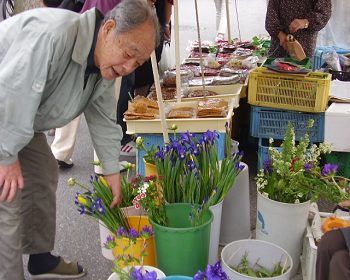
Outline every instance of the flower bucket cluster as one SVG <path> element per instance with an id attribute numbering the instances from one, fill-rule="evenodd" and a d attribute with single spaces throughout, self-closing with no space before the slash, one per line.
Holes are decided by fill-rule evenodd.
<path id="1" fill-rule="evenodd" d="M 180 202 L 184 202 L 200 204 L 204 201 L 210 201 L 211 205 L 217 204 L 222 201 L 233 184 L 235 179 L 244 166 L 240 164 L 242 153 L 237 153 L 231 154 L 231 142 L 227 129 L 226 140 L 226 150 L 225 157 L 220 161 L 216 144 L 219 134 L 215 131 L 208 131 L 200 135 L 197 135 L 188 131 L 185 133 L 175 134 L 163 148 L 158 147 L 154 155 L 157 171 L 164 194 L 165 200 L 170 203 Z M 138 144 L 142 143 L 141 139 Z"/>
<path id="2" fill-rule="evenodd" d="M 296 144 L 294 130 L 291 124 L 289 124 L 280 151 L 272 146 L 274 140 L 270 138 L 269 156 L 270 158 L 263 163 L 263 169 L 260 170 L 257 176 L 257 184 L 259 192 L 270 199 L 281 202 L 290 203 L 301 203 L 310 200 L 316 201 L 321 198 L 336 202 L 344 200 L 348 198 L 348 188 L 349 180 L 336 175 L 337 169 L 337 165 L 331 164 L 326 164 L 322 165 L 321 156 L 331 152 L 331 148 L 327 143 L 313 144 L 311 146 L 308 134 L 303 137 L 298 144 Z M 309 128 L 313 127 L 313 120 L 309 120 Z"/>

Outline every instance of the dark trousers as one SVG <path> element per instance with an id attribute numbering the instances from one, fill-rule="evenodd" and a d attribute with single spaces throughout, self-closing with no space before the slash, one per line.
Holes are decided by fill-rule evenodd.
<path id="1" fill-rule="evenodd" d="M 316 280 L 350 280 L 350 263 L 349 250 L 347 246 L 343 235 L 340 230 L 333 230 L 326 233 L 322 238 L 317 250 L 316 275 Z"/>

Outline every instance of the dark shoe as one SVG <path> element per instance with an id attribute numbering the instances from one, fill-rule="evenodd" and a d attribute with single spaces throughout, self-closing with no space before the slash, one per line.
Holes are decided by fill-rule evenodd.
<path id="1" fill-rule="evenodd" d="M 50 129 L 47 134 L 49 136 L 55 136 L 55 129 Z"/>
<path id="2" fill-rule="evenodd" d="M 40 274 L 31 274 L 29 273 L 31 279 L 53 279 L 51 278 L 60 279 L 75 279 L 83 277 L 86 273 L 86 271 L 76 262 L 67 261 L 61 257 L 60 256 L 60 260 L 57 266 L 49 272 Z"/>
<path id="3" fill-rule="evenodd" d="M 69 163 L 68 163 L 64 161 L 57 160 L 57 161 L 59 168 L 64 169 L 68 169 L 73 167 L 74 165 L 74 163 L 73 162 Z"/>

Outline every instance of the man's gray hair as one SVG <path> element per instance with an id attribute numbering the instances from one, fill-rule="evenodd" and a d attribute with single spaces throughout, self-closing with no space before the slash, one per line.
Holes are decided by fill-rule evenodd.
<path id="1" fill-rule="evenodd" d="M 140 25 L 149 20 L 153 24 L 155 32 L 156 38 L 156 46 L 158 46 L 160 42 L 160 30 L 159 23 L 156 12 L 155 8 L 146 0 L 122 0 L 119 4 L 107 13 L 104 19 L 105 22 L 109 19 L 113 19 L 117 23 L 116 32 L 119 33 L 124 33 L 136 28 Z M 147 34 L 144 35 L 147 36 Z"/>

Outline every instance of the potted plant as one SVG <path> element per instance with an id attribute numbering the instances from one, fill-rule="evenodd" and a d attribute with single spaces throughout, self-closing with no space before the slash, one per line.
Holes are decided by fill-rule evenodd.
<path id="1" fill-rule="evenodd" d="M 291 255 L 294 264 L 292 274 L 293 275 L 296 271 L 298 267 L 303 234 L 306 228 L 309 206 L 311 200 L 316 201 L 322 198 L 336 202 L 344 200 L 348 198 L 348 179 L 336 176 L 337 166 L 328 164 L 322 166 L 321 161 L 321 155 L 325 154 L 330 152 L 330 146 L 324 143 L 310 145 L 308 133 L 302 138 L 298 144 L 295 141 L 295 136 L 293 126 L 289 124 L 283 141 L 279 149 L 273 147 L 273 139 L 270 139 L 269 156 L 270 158 L 263 163 L 263 169 L 260 170 L 257 176 L 257 189 L 258 193 L 257 208 L 257 224 L 256 237 L 259 239 L 272 242 L 282 247 Z M 308 125 L 310 129 L 314 122 L 310 120 Z"/>
<path id="2" fill-rule="evenodd" d="M 139 187 L 134 190 L 138 193 L 134 200 L 135 207 L 143 207 L 147 212 L 155 233 L 155 242 L 157 261 L 158 267 L 167 274 L 173 274 L 193 275 L 199 268 L 204 268 L 208 261 L 210 229 L 210 225 L 213 219 L 211 211 L 208 210 L 207 204 L 203 203 L 200 205 L 188 203 L 166 203 L 163 194 L 159 181 L 156 176 L 146 177 L 138 176 L 137 185 Z"/>
<path id="3" fill-rule="evenodd" d="M 222 202 L 223 201 L 238 175 L 244 167 L 241 163 L 242 153 L 231 153 L 231 139 L 228 125 L 226 125 L 225 146 L 225 157 L 220 161 L 217 145 L 217 141 L 219 134 L 215 131 L 207 131 L 201 135 L 197 135 L 190 132 L 182 133 L 173 136 L 165 147 L 159 148 L 155 154 L 155 160 L 158 176 L 162 179 L 161 183 L 164 191 L 164 195 L 167 202 L 180 202 L 201 204 L 204 200 L 213 212 L 214 216 L 211 232 L 209 262 L 213 263 L 217 261 L 221 222 Z"/>
<path id="4" fill-rule="evenodd" d="M 143 263 L 149 265 L 155 265 L 153 231 L 150 230 L 151 226 L 146 216 L 126 216 L 126 208 L 119 205 L 113 208 L 109 207 L 113 199 L 113 195 L 111 190 L 103 176 L 91 176 L 90 181 L 92 185 L 92 190 L 81 184 L 72 178 L 68 180 L 69 185 L 73 186 L 77 185 L 85 191 L 83 192 L 77 192 L 75 202 L 80 213 L 94 219 L 100 223 L 100 229 L 101 241 L 104 249 L 110 250 L 116 248 L 114 255 L 109 251 L 105 256 L 110 259 L 118 258 L 120 248 L 125 249 L 125 255 L 129 250 L 133 250 L 136 257 L 144 256 L 145 247 L 141 245 L 145 241 L 147 254 Z M 129 183 L 128 180 L 122 179 L 122 189 L 125 195 L 124 199 L 128 198 L 130 201 L 135 196 L 133 187 L 133 183 Z M 129 187 L 131 189 L 126 191 Z"/>

